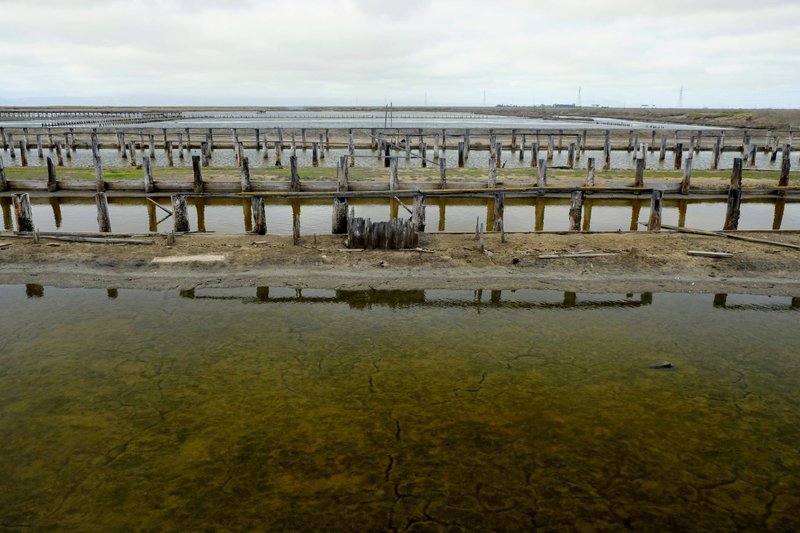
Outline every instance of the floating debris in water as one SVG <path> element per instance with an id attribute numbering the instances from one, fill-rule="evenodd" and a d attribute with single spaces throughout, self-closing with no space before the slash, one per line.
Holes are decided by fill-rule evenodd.
<path id="1" fill-rule="evenodd" d="M 657 363 L 650 366 L 649 368 L 654 369 L 665 369 L 672 368 L 674 367 L 672 363 L 668 361 L 664 361 Z"/>

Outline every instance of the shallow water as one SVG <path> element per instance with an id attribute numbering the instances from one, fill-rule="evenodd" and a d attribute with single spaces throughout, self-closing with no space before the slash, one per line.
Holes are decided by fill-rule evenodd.
<path id="1" fill-rule="evenodd" d="M 798 299 L 733 295 L 644 294 L 612 295 L 531 291 L 336 291 L 263 288 L 187 291 L 69 290 L 29 286 L 0 286 L 0 462 L 0 525 L 6 528 L 121 530 L 142 529 L 443 530 L 447 528 L 527 530 L 533 526 L 592 529 L 696 530 L 767 529 L 788 531 L 800 528 L 800 379 Z M 675 365 L 670 369 L 648 368 L 666 359 Z"/>
<path id="2" fill-rule="evenodd" d="M 88 232 L 97 231 L 95 199 L 69 197 L 48 199 L 33 197 L 32 204 L 34 225 L 41 231 Z M 527 199 L 508 198 L 505 205 L 504 222 L 506 231 L 563 231 L 569 229 L 569 198 Z M 192 230 L 236 234 L 252 230 L 250 200 L 190 197 L 188 213 Z M 268 200 L 265 207 L 268 233 L 283 235 L 292 234 L 293 211 L 298 210 L 302 234 L 329 234 L 332 226 L 332 201 L 319 200 L 309 201 Z M 648 222 L 650 199 L 586 199 L 582 221 L 584 231 L 644 230 L 640 223 Z M 491 228 L 493 206 L 488 200 L 429 199 L 426 208 L 426 233 L 475 231 L 476 218 Z M 142 198 L 119 198 L 109 197 L 109 213 L 113 232 L 171 231 L 174 220 Z M 742 202 L 739 230 L 800 230 L 800 200 L 785 201 L 750 199 Z M 726 200 L 666 200 L 662 212 L 663 224 L 709 230 L 722 230 L 726 211 Z M 377 221 L 388 220 L 394 211 L 401 219 L 410 216 L 396 202 L 387 200 L 351 200 L 357 216 Z M 9 198 L 0 198 L 5 230 L 14 230 L 13 209 Z M 161 205 L 170 208 L 169 199 L 160 198 Z"/>

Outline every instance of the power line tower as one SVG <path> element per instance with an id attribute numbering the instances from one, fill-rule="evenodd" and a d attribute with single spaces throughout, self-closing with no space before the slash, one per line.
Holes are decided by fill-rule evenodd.
<path id="1" fill-rule="evenodd" d="M 576 103 L 577 107 L 582 107 L 581 87 L 579 85 L 578 90 L 577 97 L 577 101 Z"/>
<path id="2" fill-rule="evenodd" d="M 483 107 L 486 107 L 486 89 L 484 89 L 483 92 Z"/>
<path id="3" fill-rule="evenodd" d="M 681 86 L 679 91 L 678 108 L 683 108 L 683 104 L 684 88 L 685 87 Z"/>

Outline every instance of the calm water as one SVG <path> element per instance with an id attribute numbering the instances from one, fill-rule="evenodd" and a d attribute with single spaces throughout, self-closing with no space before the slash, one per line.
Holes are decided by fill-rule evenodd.
<path id="1" fill-rule="evenodd" d="M 94 198 L 62 198 L 46 199 L 33 197 L 32 206 L 34 224 L 41 231 L 62 231 L 67 232 L 98 231 Z M 506 231 L 561 231 L 569 229 L 569 199 L 509 199 L 505 204 L 504 221 Z M 250 201 L 237 199 L 205 199 L 193 198 L 188 200 L 191 230 L 238 234 L 252 230 Z M 647 223 L 649 215 L 650 198 L 637 199 L 589 200 L 584 202 L 583 230 L 607 231 L 643 229 L 637 222 Z M 302 201 L 268 200 L 266 206 L 268 232 L 274 234 L 291 234 L 293 211 L 299 211 L 302 234 L 327 234 L 331 232 L 332 201 Z M 493 206 L 485 200 L 429 199 L 426 209 L 426 232 L 473 232 L 478 218 L 485 223 L 493 216 Z M 109 198 L 109 211 L 113 232 L 171 231 L 174 220 L 142 198 Z M 800 200 L 784 201 L 750 199 L 742 202 L 739 229 L 767 230 L 771 229 L 800 230 Z M 722 230 L 726 211 L 726 200 L 683 201 L 667 200 L 664 205 L 662 216 L 663 223 L 701 229 Z M 393 212 L 404 218 L 409 216 L 398 204 L 387 200 L 350 201 L 357 217 L 370 217 L 373 221 L 388 220 Z M 13 209 L 10 199 L 0 197 L 5 230 L 14 230 Z M 160 198 L 161 204 L 170 209 L 169 199 Z"/>
<path id="2" fill-rule="evenodd" d="M 612 295 L 531 291 L 428 291 L 362 292 L 261 288 L 193 291 L 67 290 L 30 285 L 0 287 L 0 466 L 0 526 L 7 529 L 100 530 L 386 530 L 530 529 L 534 526 L 568 529 L 713 530 L 796 530 L 800 525 L 800 377 L 798 299 L 727 295 L 648 294 Z M 670 370 L 649 367 L 664 360 L 674 363 Z"/>

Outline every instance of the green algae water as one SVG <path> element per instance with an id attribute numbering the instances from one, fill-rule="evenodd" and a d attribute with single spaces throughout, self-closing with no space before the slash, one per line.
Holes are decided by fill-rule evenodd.
<path id="1" fill-rule="evenodd" d="M 800 300 L 736 295 L 644 294 L 612 295 L 531 291 L 335 291 L 258 288 L 227 290 L 161 291 L 61 289 L 31 285 L 0 288 L 0 530 L 391 530 L 424 531 L 561 529 L 714 530 L 797 530 L 800 522 Z M 651 368 L 666 360 L 673 368 Z"/>

